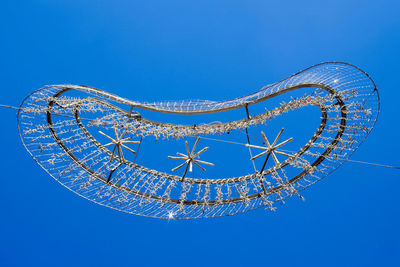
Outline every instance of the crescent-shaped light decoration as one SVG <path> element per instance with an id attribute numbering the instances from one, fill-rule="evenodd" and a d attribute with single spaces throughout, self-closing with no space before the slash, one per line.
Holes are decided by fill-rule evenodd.
<path id="1" fill-rule="evenodd" d="M 375 124 L 379 111 L 379 95 L 373 80 L 359 68 L 346 63 L 331 62 L 315 65 L 274 84 L 266 86 L 257 92 L 247 96 L 226 101 L 175 101 L 151 103 L 141 103 L 129 100 L 95 88 L 75 85 L 53 85 L 42 88 L 29 95 L 22 103 L 18 115 L 19 132 L 25 147 L 38 164 L 60 183 L 77 194 L 96 203 L 128 213 L 159 218 L 196 218 L 232 215 L 263 207 L 274 211 L 276 202 L 281 203 L 289 196 L 300 196 L 300 191 L 326 176 L 348 159 L 370 132 Z M 294 113 L 299 119 L 289 119 Z M 294 130 L 287 124 L 297 124 Z"/>

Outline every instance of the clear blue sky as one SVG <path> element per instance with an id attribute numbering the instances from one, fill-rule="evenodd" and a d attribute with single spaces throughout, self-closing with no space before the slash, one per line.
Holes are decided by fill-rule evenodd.
<path id="1" fill-rule="evenodd" d="M 52 0 L 18 1 L 5 0 L 0 3 L 0 50 L 1 104 L 19 105 L 25 96 L 44 85 L 67 83 L 88 85 L 109 91 L 129 99 L 144 101 L 173 99 L 228 99 L 247 94 L 309 66 L 325 61 L 345 61 L 360 67 L 369 73 L 377 84 L 381 97 L 381 113 L 375 128 L 352 159 L 400 166 L 399 119 L 400 4 L 397 0 L 329 1 L 138 1 Z M 201 220 L 166 221 L 129 215 L 96 205 L 66 190 L 45 173 L 30 157 L 21 144 L 17 131 L 15 111 L 2 109 L 0 118 L 2 141 L 0 159 L 1 173 L 0 266 L 387 266 L 400 266 L 400 207 L 400 174 L 398 170 L 347 163 L 325 179 L 303 192 L 306 202 L 293 198 L 274 213 L 259 210 L 238 216 Z"/>

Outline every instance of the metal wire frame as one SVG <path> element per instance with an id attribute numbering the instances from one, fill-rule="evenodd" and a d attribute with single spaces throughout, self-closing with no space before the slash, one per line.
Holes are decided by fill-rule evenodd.
<path id="1" fill-rule="evenodd" d="M 40 165 L 60 182 L 75 192 L 97 203 L 127 212 L 151 217 L 170 218 L 171 212 L 175 218 L 192 218 L 230 215 L 250 210 L 262 206 L 272 207 L 272 203 L 297 193 L 328 174 L 326 170 L 315 176 L 324 161 L 329 161 L 328 167 L 332 170 L 339 165 L 355 150 L 356 146 L 347 149 L 341 142 L 345 142 L 344 133 L 357 139 L 357 146 L 361 143 L 373 127 L 379 111 L 379 98 L 375 85 L 368 75 L 352 65 L 341 63 L 326 63 L 311 67 L 282 81 L 266 87 L 254 94 L 237 99 L 221 102 L 202 102 L 193 104 L 189 102 L 146 104 L 130 101 L 94 88 L 68 85 L 47 87 L 35 92 L 24 101 L 18 115 L 18 121 L 20 134 L 26 148 Z M 299 99 L 298 106 L 311 104 L 320 107 L 322 117 L 320 126 L 308 143 L 296 153 L 294 158 L 290 158 L 279 165 L 261 172 L 239 177 L 214 179 L 186 177 L 183 183 L 181 177 L 156 171 L 125 160 L 120 162 L 135 172 L 136 177 L 146 174 L 144 181 L 152 179 L 164 184 L 162 188 L 164 193 L 173 182 L 182 193 L 178 197 L 164 196 L 159 192 L 151 193 L 153 185 L 142 185 L 142 190 L 133 190 L 126 181 L 111 181 L 95 171 L 72 152 L 65 143 L 65 139 L 57 134 L 58 126 L 53 124 L 53 116 L 73 114 L 78 129 L 83 133 L 82 140 L 93 146 L 100 154 L 110 156 L 110 152 L 99 143 L 86 129 L 81 120 L 80 111 L 85 103 L 97 104 L 121 114 L 121 117 L 128 117 L 134 108 L 141 108 L 161 112 L 179 114 L 202 114 L 218 112 L 246 107 L 301 88 L 318 88 L 327 94 L 327 98 L 316 97 L 306 100 Z M 301 156 L 311 151 L 317 140 L 321 140 L 321 133 L 333 131 L 336 135 L 331 138 L 331 142 L 324 144 L 324 151 L 316 153 L 316 160 L 302 167 L 302 172 L 291 178 L 275 183 L 263 191 L 255 179 L 263 179 L 267 176 L 276 175 L 280 171 L 286 176 L 282 170 L 286 167 L 301 164 Z M 139 124 L 154 127 L 152 134 L 158 129 L 160 135 L 166 135 L 190 129 L 186 135 L 202 133 L 204 129 L 218 128 L 222 129 L 248 126 L 259 122 L 256 115 L 252 118 L 224 124 L 208 125 L 194 128 L 184 125 L 173 125 L 150 121 L 136 116 L 132 133 L 138 132 L 134 128 Z M 223 185 L 235 187 L 237 192 L 224 198 L 210 197 L 211 192 L 199 199 L 186 199 L 188 195 L 184 188 L 188 185 L 211 191 L 217 196 Z M 47 160 L 55 155 L 63 157 L 62 164 L 72 160 L 75 165 L 68 165 L 71 169 L 80 166 L 69 173 L 59 173 L 57 178 L 52 165 L 48 166 Z M 113 198 L 130 195 L 129 205 L 122 206 L 113 202 L 112 198 L 103 202 L 102 198 L 92 196 L 90 190 L 98 190 L 100 196 L 107 195 L 98 188 L 108 188 Z M 54 150 L 42 159 L 39 151 L 32 149 L 37 143 L 30 144 L 39 130 L 51 133 L 44 139 L 39 137 L 41 146 L 52 146 Z M 72 90 L 86 93 L 91 96 L 72 100 L 69 105 L 59 105 L 60 96 Z M 335 129 L 327 128 L 329 112 L 337 113 L 339 122 Z M 91 189 L 86 191 L 82 188 L 76 189 L 74 178 L 90 183 Z M 124 111 L 109 101 L 130 105 L 130 112 Z M 255 187 L 243 194 L 238 188 L 253 183 Z M 112 118 L 109 125 L 127 123 L 116 118 Z M 286 112 L 287 104 L 277 108 L 277 112 Z M 110 164 L 107 169 L 115 171 L 116 166 Z M 56 111 L 54 105 L 62 108 L 64 112 Z M 46 124 L 40 125 L 45 113 Z M 336 150 L 346 150 L 346 156 Z M 363 116 L 357 113 L 368 111 Z M 115 176 L 125 175 L 122 171 Z M 358 124 L 348 125 L 348 121 Z M 268 120 L 275 115 L 270 113 Z M 362 108 L 355 111 L 359 104 Z M 60 181 L 71 179 L 67 182 Z"/>

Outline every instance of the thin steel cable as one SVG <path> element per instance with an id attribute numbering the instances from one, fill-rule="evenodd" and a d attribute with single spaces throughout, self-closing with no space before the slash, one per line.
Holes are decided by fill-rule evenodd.
<path id="1" fill-rule="evenodd" d="M 6 105 L 4 105 L 0 104 L 0 107 L 6 108 L 10 108 L 19 110 L 21 108 L 12 106 Z"/>
<path id="2" fill-rule="evenodd" d="M 400 166 L 384 165 L 385 164 L 374 163 L 362 161 L 347 159 L 347 161 L 355 163 L 358 163 L 368 165 L 383 167 L 396 169 L 399 170 L 400 170 Z M 223 140 L 211 138 L 203 137 L 201 138 L 203 139 L 220 142 L 229 143 L 233 144 L 246 146 L 246 144 L 237 142 Z M 21 108 L 13 106 L 0 104 L 0 107 L 7 108 L 15 109 L 17 110 L 21 109 Z M 56 115 L 73 118 L 75 117 L 65 115 L 57 114 L 53 114 Z M 248 136 L 256 139 L 258 139 L 249 134 L 248 135 Z M 283 150 L 281 151 L 290 152 L 294 153 L 292 152 L 294 151 Z M 84 119 L 87 120 L 93 121 L 92 119 Z M 80 118 L 83 119 L 85 118 Z"/>
<path id="3" fill-rule="evenodd" d="M 398 169 L 400 170 L 400 167 L 396 166 L 380 164 L 376 163 L 367 162 L 363 161 L 360 161 L 348 159 L 346 161 L 363 164 L 384 167 Z M 241 143 L 230 141 L 223 140 L 211 138 L 203 137 L 201 138 L 204 139 L 219 142 L 229 143 L 239 145 L 246 146 L 246 144 L 245 143 Z M 285 152 L 296 153 L 293 151 L 280 149 Z"/>

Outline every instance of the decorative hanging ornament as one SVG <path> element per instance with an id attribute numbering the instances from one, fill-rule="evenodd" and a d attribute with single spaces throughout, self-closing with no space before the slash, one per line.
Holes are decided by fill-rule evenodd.
<path id="1" fill-rule="evenodd" d="M 311 67 L 274 84 L 266 86 L 257 92 L 247 96 L 225 101 L 177 101 L 150 103 L 141 103 L 129 100 L 95 88 L 75 85 L 50 85 L 36 91 L 24 100 L 19 110 L 18 119 L 19 132 L 25 147 L 39 165 L 61 184 L 77 194 L 96 203 L 128 213 L 159 218 L 196 218 L 232 215 L 263 207 L 274 211 L 276 202 L 283 203 L 285 198 L 295 195 L 300 196 L 300 191 L 326 176 L 348 159 L 370 132 L 376 121 L 379 110 L 379 97 L 375 84 L 369 76 L 357 67 L 344 63 L 323 63 Z"/>

